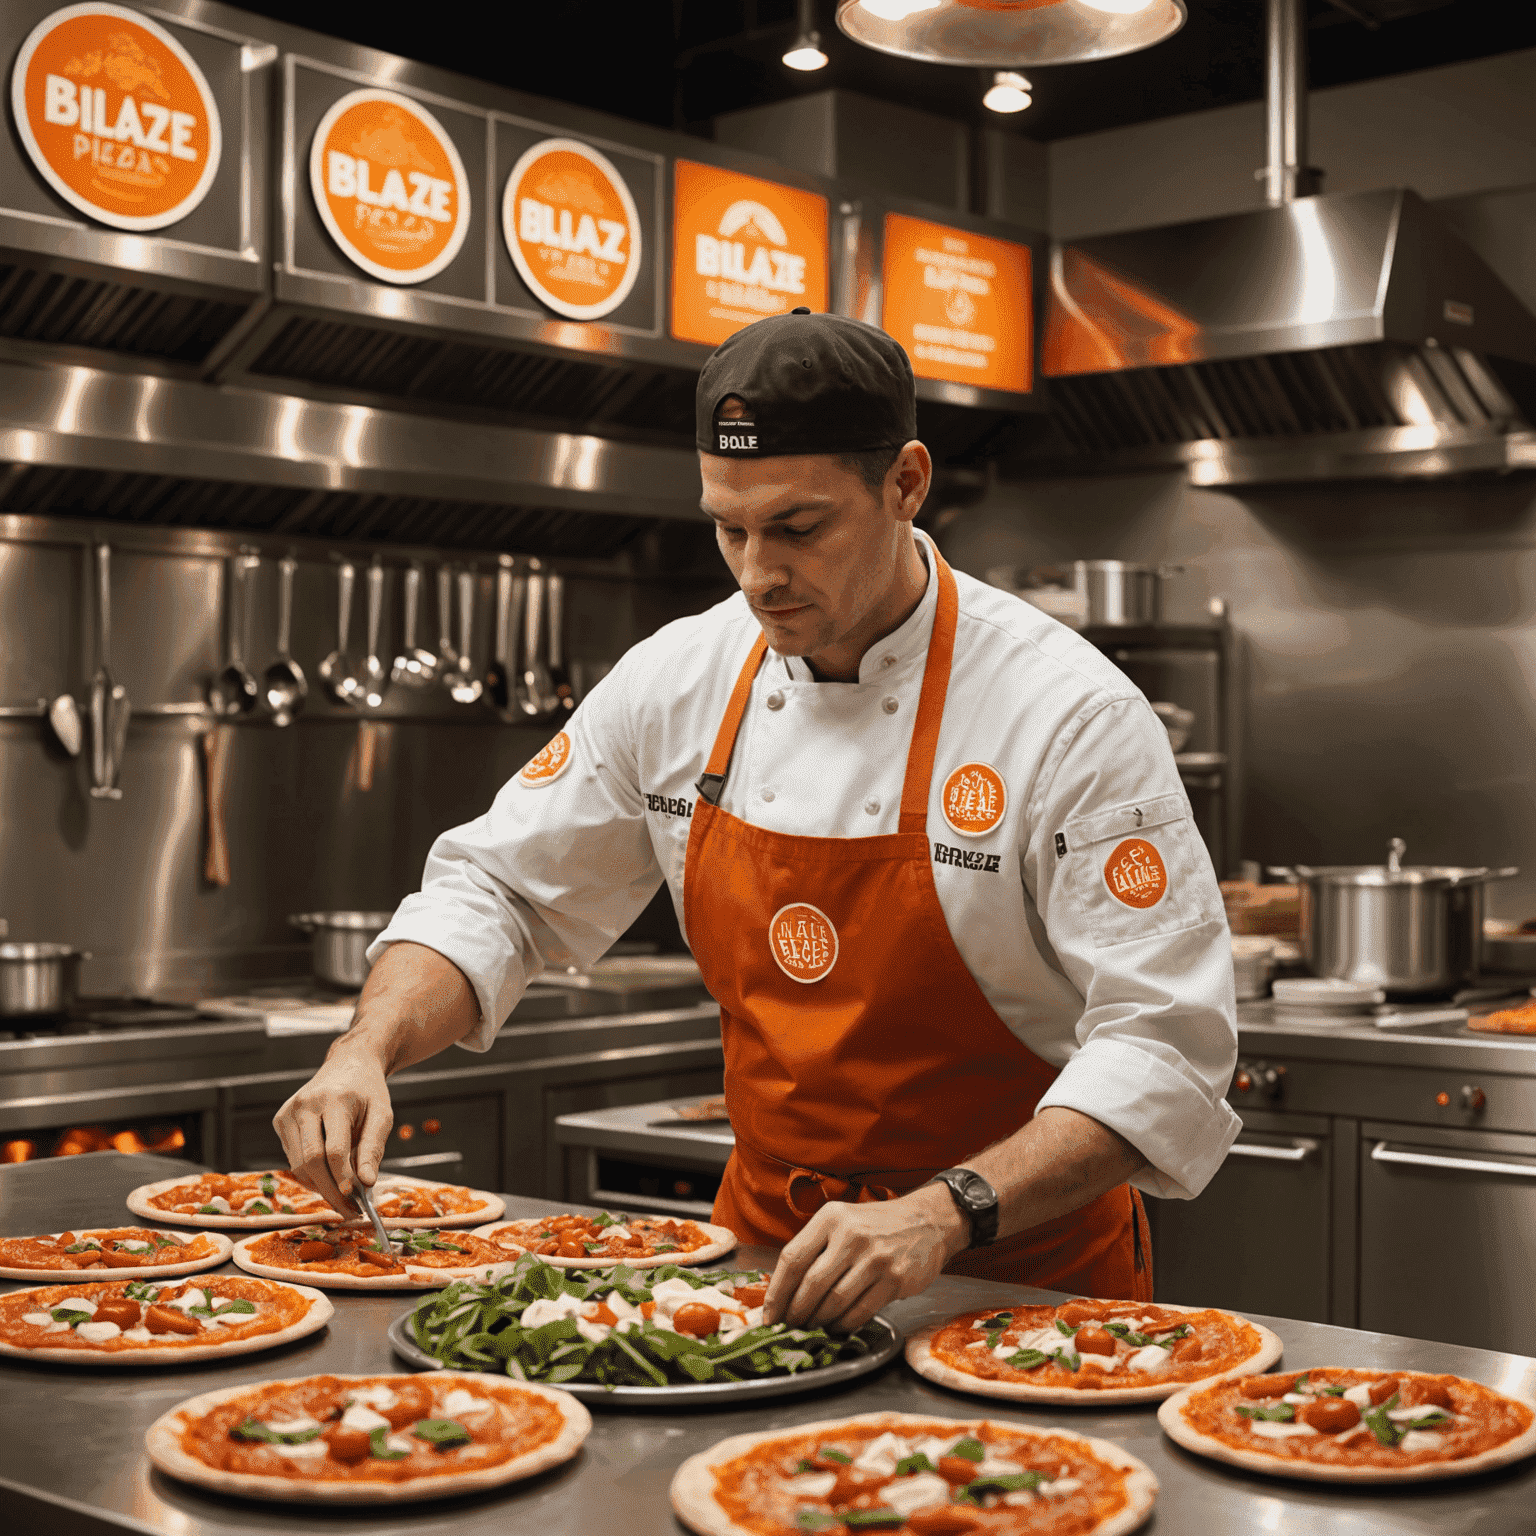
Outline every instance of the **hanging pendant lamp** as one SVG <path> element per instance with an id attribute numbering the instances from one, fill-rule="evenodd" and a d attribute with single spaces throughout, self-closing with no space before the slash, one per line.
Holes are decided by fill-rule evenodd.
<path id="1" fill-rule="evenodd" d="M 855 42 L 876 50 L 926 62 L 994 68 L 1071 63 L 1106 58 L 1147 48 L 1175 34 L 1186 21 L 1185 0 L 839 0 L 835 17 L 839 28 Z"/>

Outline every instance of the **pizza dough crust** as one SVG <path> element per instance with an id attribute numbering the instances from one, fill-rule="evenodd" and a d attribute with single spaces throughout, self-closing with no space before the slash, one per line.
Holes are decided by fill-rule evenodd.
<path id="1" fill-rule="evenodd" d="M 225 1494 L 286 1502 L 340 1504 L 367 1504 L 435 1499 L 480 1491 L 525 1479 L 576 1456 L 593 1424 L 587 1407 L 567 1393 L 535 1383 L 498 1382 L 493 1385 L 539 1396 L 558 1407 L 564 1423 L 555 1439 L 509 1462 L 465 1473 L 420 1479 L 416 1482 L 318 1482 L 314 1480 L 231 1472 L 209 1466 L 181 1449 L 180 1437 L 186 1426 L 224 1401 L 274 1385 L 310 1379 L 306 1377 L 223 1388 L 186 1399 L 161 1416 L 145 1433 L 146 1452 L 155 1466 L 172 1477 Z M 458 1388 L 464 1384 L 462 1372 L 413 1373 L 408 1379 L 418 1382 L 442 1381 Z M 392 1373 L 336 1376 L 339 1381 L 369 1381 Z"/>
<path id="2" fill-rule="evenodd" d="M 125 1201 L 129 1210 L 144 1220 L 210 1229 L 272 1230 L 299 1225 L 329 1224 L 352 1220 L 326 1206 L 316 1212 L 273 1212 L 269 1215 L 238 1215 L 183 1213 L 164 1210 L 150 1203 L 153 1198 L 176 1186 L 197 1184 L 204 1175 L 195 1173 L 143 1185 L 130 1192 Z M 506 1203 L 495 1193 L 470 1188 L 469 1193 L 480 1202 L 472 1211 L 433 1217 L 384 1217 L 386 1225 L 402 1228 L 463 1227 L 503 1216 Z M 397 1175 L 381 1175 L 374 1187 L 375 1195 L 403 1186 L 426 1188 L 462 1187 Z"/>
<path id="3" fill-rule="evenodd" d="M 1026 1382 L 1013 1382 L 975 1376 L 958 1370 L 932 1354 L 932 1341 L 952 1319 L 923 1329 L 910 1337 L 905 1348 L 906 1360 L 918 1374 L 939 1385 L 967 1394 L 1003 1399 L 1090 1408 L 1103 1404 L 1130 1404 L 1163 1401 L 1187 1386 L 1204 1386 L 1219 1378 L 1262 1373 L 1281 1357 L 1283 1342 L 1270 1330 L 1235 1313 L 1225 1313 L 1255 1329 L 1260 1336 L 1260 1348 L 1245 1360 L 1192 1383 L 1180 1381 L 1147 1384 L 1133 1387 L 1084 1389 L 1065 1387 L 1039 1387 Z M 1193 1313 L 1223 1309 L 1160 1302 L 1150 1303 L 1164 1310 Z"/>
<path id="4" fill-rule="evenodd" d="M 1211 1387 L 1212 1382 L 1191 1383 L 1186 1390 L 1166 1400 L 1158 1409 L 1158 1421 L 1168 1437 L 1195 1454 L 1265 1475 L 1313 1481 L 1383 1484 L 1445 1480 L 1489 1471 L 1512 1463 L 1536 1453 L 1536 1420 L 1520 1435 L 1502 1445 L 1456 1461 L 1418 1463 L 1398 1469 L 1369 1466 L 1352 1467 L 1317 1464 L 1234 1447 L 1193 1428 L 1183 1419 L 1182 1408 L 1194 1390 Z M 1438 1374 L 1400 1370 L 1382 1373 L 1408 1378 Z M 1536 1409 L 1536 1405 L 1507 1393 L 1498 1394 Z M 1304 1370 L 1329 1368 L 1315 1365 Z"/>
<path id="5" fill-rule="evenodd" d="M 94 1281 L 119 1277 L 126 1279 L 147 1279 L 176 1277 L 218 1267 L 230 1257 L 233 1242 L 220 1234 L 204 1233 L 215 1250 L 212 1255 L 199 1259 L 118 1270 L 92 1270 L 12 1267 L 0 1266 L 0 1278 L 15 1280 L 53 1281 L 59 1283 L 75 1279 Z M 87 1237 L 112 1228 L 70 1228 L 77 1236 Z M 159 1235 L 184 1239 L 185 1235 L 160 1229 Z M 57 1237 L 63 1233 L 30 1234 Z"/>
<path id="6" fill-rule="evenodd" d="M 75 1348 L 21 1348 L 0 1338 L 0 1355 L 27 1360 L 97 1368 L 176 1365 L 258 1352 L 276 1348 L 312 1334 L 325 1326 L 335 1311 L 332 1302 L 319 1291 L 304 1285 L 284 1284 L 281 1288 L 301 1294 L 309 1303 L 309 1310 L 293 1323 L 275 1331 L 241 1339 L 230 1338 L 228 1343 L 157 1347 L 113 1351 Z"/>
<path id="7" fill-rule="evenodd" d="M 251 1257 L 250 1249 L 267 1235 L 258 1233 L 233 1244 L 232 1261 L 241 1269 L 255 1276 L 330 1290 L 416 1290 L 439 1289 L 455 1281 L 492 1283 L 514 1269 L 516 1259 L 489 1265 L 452 1268 L 406 1267 L 406 1273 L 399 1275 L 380 1274 L 377 1278 L 343 1273 L 327 1273 L 298 1269 L 290 1269 L 264 1264 Z"/>
<path id="8" fill-rule="evenodd" d="M 709 1263 L 731 1252 L 738 1244 L 736 1234 L 729 1229 L 706 1222 L 695 1223 L 710 1241 L 698 1249 L 687 1253 L 667 1253 L 641 1258 L 603 1259 L 593 1256 L 578 1259 L 549 1255 L 536 1255 L 541 1262 L 557 1268 L 572 1270 L 587 1270 L 611 1268 L 621 1264 L 633 1269 L 653 1268 L 666 1264 L 692 1266 Z M 472 1235 L 499 1242 L 494 1233 L 508 1226 L 505 1221 L 495 1221 L 474 1229 Z M 508 1240 L 502 1244 L 520 1253 L 530 1251 Z"/>
<path id="9" fill-rule="evenodd" d="M 826 1439 L 851 1426 L 873 1425 L 899 1434 L 910 1425 L 914 1431 L 937 1422 L 949 1425 L 951 1430 L 977 1429 L 988 1420 L 949 1420 L 940 1415 L 918 1415 L 889 1412 L 857 1415 L 732 1436 L 683 1462 L 674 1477 L 670 1489 L 673 1509 L 681 1521 L 700 1536 L 756 1536 L 751 1530 L 736 1523 L 714 1499 L 714 1468 L 749 1452 L 762 1443 L 805 1434 L 818 1434 Z M 1093 1527 L 1083 1536 L 1125 1536 L 1147 1520 L 1159 1489 L 1157 1478 L 1146 1465 L 1114 1443 L 1058 1426 L 1043 1429 L 1009 1421 L 998 1425 L 1012 1434 L 1055 1434 L 1084 1443 L 1100 1461 L 1126 1470 L 1127 1505 L 1115 1515 Z"/>

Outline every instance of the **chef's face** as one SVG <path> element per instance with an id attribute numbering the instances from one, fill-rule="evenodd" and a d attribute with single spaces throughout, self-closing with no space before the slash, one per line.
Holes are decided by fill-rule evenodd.
<path id="1" fill-rule="evenodd" d="M 704 510 L 715 521 L 719 547 L 772 648 L 782 655 L 816 658 L 833 655 L 864 631 L 880 632 L 882 611 L 900 585 L 901 562 L 910 550 L 909 525 L 921 506 L 931 477 L 931 464 L 923 444 L 908 443 L 877 490 L 870 487 L 858 470 L 829 455 L 782 456 L 757 460 L 700 454 Z"/>

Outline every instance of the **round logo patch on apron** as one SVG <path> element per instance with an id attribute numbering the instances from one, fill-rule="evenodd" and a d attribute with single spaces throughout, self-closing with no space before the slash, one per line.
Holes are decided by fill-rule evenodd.
<path id="1" fill-rule="evenodd" d="M 988 764 L 973 761 L 958 768 L 945 780 L 942 795 L 943 815 L 950 828 L 960 836 L 981 837 L 995 829 L 1002 819 L 1006 808 L 1006 787 L 1002 776 Z"/>
<path id="2" fill-rule="evenodd" d="M 792 980 L 807 984 L 818 982 L 831 972 L 836 962 L 839 948 L 838 936 L 830 919 L 819 909 L 807 903 L 792 903 L 779 909 L 769 923 L 770 949 L 779 968 Z"/>
<path id="3" fill-rule="evenodd" d="M 1112 896 L 1129 907 L 1144 909 L 1154 906 L 1162 899 L 1168 887 L 1168 878 L 1165 864 L 1157 848 L 1145 839 L 1132 837 L 1124 840 L 1114 849 L 1104 867 L 1105 883 Z"/>
<path id="4" fill-rule="evenodd" d="M 557 780 L 569 765 L 573 755 L 570 737 L 566 732 L 561 732 L 527 763 L 518 774 L 519 781 L 528 787 L 542 787 Z"/>

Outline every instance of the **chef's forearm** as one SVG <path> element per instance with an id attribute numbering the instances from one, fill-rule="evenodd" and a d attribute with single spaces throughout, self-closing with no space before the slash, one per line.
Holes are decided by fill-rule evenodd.
<path id="1" fill-rule="evenodd" d="M 464 1038 L 481 1020 L 475 991 L 459 969 L 434 949 L 409 942 L 392 943 L 373 967 L 363 989 L 351 1027 L 332 1045 L 329 1056 L 361 1051 L 375 1058 L 387 1076 L 431 1057 Z"/>

